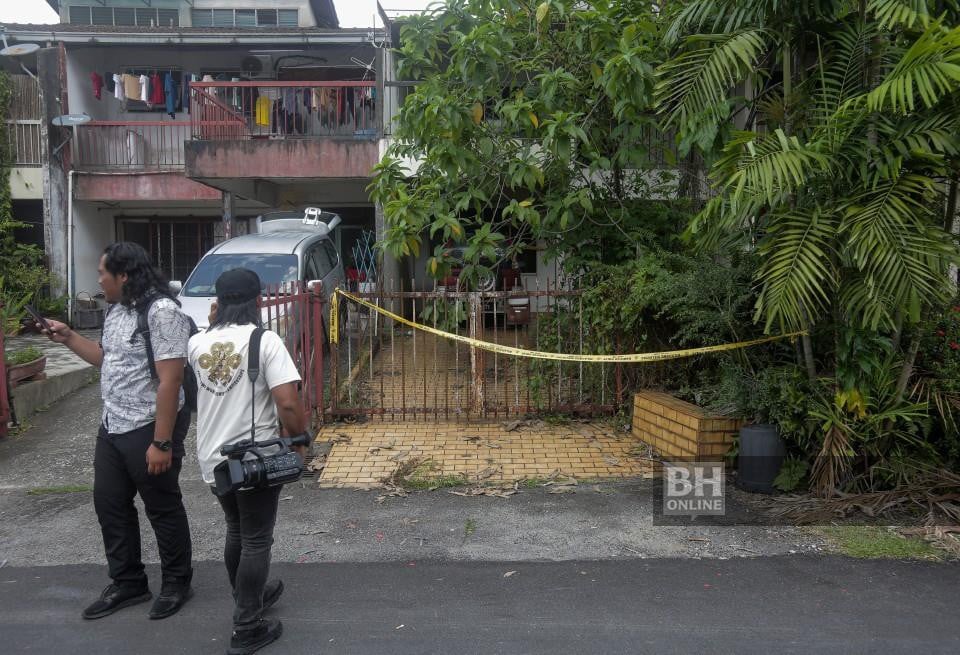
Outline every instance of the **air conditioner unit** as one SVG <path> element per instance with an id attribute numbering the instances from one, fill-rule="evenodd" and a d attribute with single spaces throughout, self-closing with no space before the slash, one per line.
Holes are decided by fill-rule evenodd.
<path id="1" fill-rule="evenodd" d="M 241 69 L 244 75 L 252 80 L 262 79 L 263 80 L 270 80 L 275 78 L 274 61 L 272 55 L 251 55 L 243 58 L 241 62 Z"/>

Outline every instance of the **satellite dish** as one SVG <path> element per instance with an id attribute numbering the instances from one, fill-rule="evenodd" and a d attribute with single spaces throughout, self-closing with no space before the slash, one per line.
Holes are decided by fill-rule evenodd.
<path id="1" fill-rule="evenodd" d="M 0 52 L 0 56 L 4 56 L 17 57 L 29 55 L 37 52 L 40 48 L 39 44 L 29 43 L 23 43 L 5 47 Z"/>
<path id="2" fill-rule="evenodd" d="M 79 114 L 71 114 L 61 115 L 54 118 L 52 120 L 53 125 L 60 127 L 71 127 L 87 123 L 92 120 L 90 116 L 84 113 Z"/>

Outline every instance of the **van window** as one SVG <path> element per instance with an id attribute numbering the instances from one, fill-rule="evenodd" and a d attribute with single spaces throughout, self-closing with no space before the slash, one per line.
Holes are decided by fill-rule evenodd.
<path id="1" fill-rule="evenodd" d="M 298 264 L 296 255 L 278 254 L 213 254 L 203 258 L 185 284 L 183 292 L 183 296 L 212 296 L 216 294 L 215 283 L 220 274 L 227 270 L 243 267 L 254 271 L 259 277 L 263 286 L 273 287 L 293 282 L 298 279 Z"/>
<path id="2" fill-rule="evenodd" d="M 336 248 L 332 241 L 328 239 L 323 242 L 324 248 L 327 252 L 327 254 L 330 258 L 331 264 L 331 270 L 339 264 L 340 258 Z"/>
<path id="3" fill-rule="evenodd" d="M 329 273 L 332 268 L 328 255 L 322 244 L 316 244 L 309 252 L 305 264 L 306 276 L 308 280 L 322 279 Z"/>

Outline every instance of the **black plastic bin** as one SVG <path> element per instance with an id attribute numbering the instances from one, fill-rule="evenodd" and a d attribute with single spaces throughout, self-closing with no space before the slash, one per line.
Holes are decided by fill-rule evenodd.
<path id="1" fill-rule="evenodd" d="M 780 471 L 786 452 L 784 443 L 780 437 L 776 426 L 763 424 L 743 426 L 740 430 L 737 486 L 746 491 L 757 493 L 772 494 L 776 492 L 773 483 Z"/>

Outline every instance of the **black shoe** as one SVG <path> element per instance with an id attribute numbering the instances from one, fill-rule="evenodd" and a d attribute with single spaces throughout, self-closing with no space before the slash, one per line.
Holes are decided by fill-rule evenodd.
<path id="1" fill-rule="evenodd" d="M 192 587 L 181 587 L 171 588 L 162 591 L 155 601 L 149 613 L 149 619 L 154 620 L 166 618 L 176 613 L 193 595 Z"/>
<path id="2" fill-rule="evenodd" d="M 100 598 L 83 610 L 82 617 L 89 620 L 105 617 L 121 609 L 150 600 L 152 596 L 148 588 L 125 588 L 111 583 L 103 591 Z"/>
<path id="3" fill-rule="evenodd" d="M 249 655 L 268 645 L 279 638 L 282 633 L 282 623 L 275 619 L 261 619 L 254 628 L 233 631 L 230 648 L 226 651 L 228 655 Z"/>
<path id="4" fill-rule="evenodd" d="M 262 608 L 264 611 L 271 607 L 278 601 L 284 590 L 283 580 L 277 579 L 276 580 L 268 581 L 264 588 Z"/>

